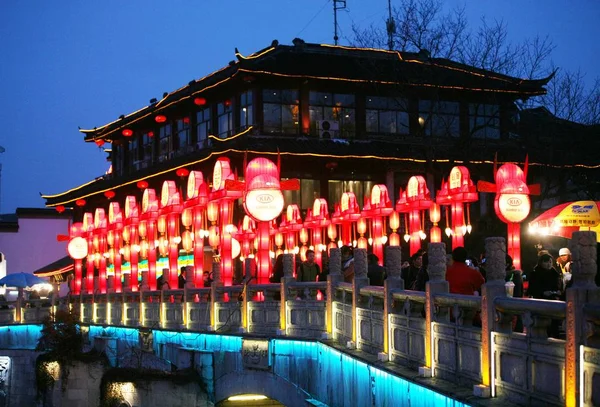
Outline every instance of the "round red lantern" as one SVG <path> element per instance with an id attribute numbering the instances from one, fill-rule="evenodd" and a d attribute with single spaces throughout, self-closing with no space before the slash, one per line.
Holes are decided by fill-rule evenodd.
<path id="1" fill-rule="evenodd" d="M 57 207 L 55 208 L 58 213 L 63 213 L 65 210 L 65 206 L 61 205 L 57 205 L 59 206 L 55 206 Z"/>
<path id="2" fill-rule="evenodd" d="M 167 117 L 164 115 L 156 115 L 154 119 L 155 119 L 155 122 L 159 123 L 163 123 L 167 121 Z"/>
<path id="3" fill-rule="evenodd" d="M 86 200 L 84 199 L 80 199 L 76 200 L 75 204 L 80 207 L 82 207 L 86 205 Z"/>
<path id="4" fill-rule="evenodd" d="M 114 191 L 110 190 L 104 192 L 104 196 L 108 199 L 112 199 L 117 194 Z"/>
<path id="5" fill-rule="evenodd" d="M 140 189 L 144 189 L 148 188 L 148 182 L 144 180 L 142 180 L 137 182 L 137 187 Z"/>
<path id="6" fill-rule="evenodd" d="M 189 175 L 189 170 L 188 170 L 185 168 L 180 168 L 176 170 L 176 175 L 180 177 L 185 177 Z"/>
<path id="7" fill-rule="evenodd" d="M 130 129 L 127 128 L 122 130 L 122 135 L 126 137 L 131 137 L 133 135 L 133 131 Z"/>
<path id="8" fill-rule="evenodd" d="M 153 131 L 150 131 L 147 133 L 148 137 L 152 138 L 150 137 L 154 137 L 154 133 Z"/>
<path id="9" fill-rule="evenodd" d="M 194 104 L 200 106 L 206 105 L 207 102 L 205 98 L 203 97 L 198 97 L 194 98 Z"/>
<path id="10" fill-rule="evenodd" d="M 99 140 L 95 140 L 95 144 L 99 147 L 103 146 L 105 143 L 105 141 L 101 139 L 97 139 Z"/>
<path id="11" fill-rule="evenodd" d="M 184 124 L 189 124 L 190 122 L 190 118 L 188 117 L 184 117 L 182 120 Z"/>

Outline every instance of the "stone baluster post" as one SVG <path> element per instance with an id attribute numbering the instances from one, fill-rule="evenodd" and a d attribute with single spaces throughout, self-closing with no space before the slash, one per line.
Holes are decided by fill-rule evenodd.
<path id="1" fill-rule="evenodd" d="M 289 283 L 295 281 L 295 278 L 293 277 L 294 265 L 294 254 L 283 254 L 283 269 L 284 275 L 280 283 L 280 328 L 277 332 L 278 335 L 286 335 L 287 319 L 287 309 L 286 305 L 288 298 L 288 287 Z"/>
<path id="2" fill-rule="evenodd" d="M 392 339 L 389 330 L 389 316 L 392 310 L 393 302 L 392 294 L 395 289 L 404 289 L 404 283 L 401 277 L 401 250 L 400 246 L 387 246 L 385 249 L 385 264 L 387 277 L 384 283 L 384 318 L 383 325 L 384 351 L 378 354 L 378 359 L 381 361 L 386 361 L 390 360 L 390 350 L 392 347 Z"/>
<path id="3" fill-rule="evenodd" d="M 435 334 L 433 330 L 435 307 L 434 296 L 438 293 L 448 293 L 449 289 L 448 283 L 445 276 L 446 272 L 446 247 L 445 243 L 429 243 L 428 248 L 428 270 L 429 280 L 426 284 L 426 296 L 425 309 L 426 313 L 425 318 L 425 359 L 426 365 L 418 369 L 421 376 L 430 377 L 435 374 L 433 367 L 433 360 L 435 359 L 434 350 L 434 340 Z"/>
<path id="4" fill-rule="evenodd" d="M 569 246 L 572 254 L 572 263 L 571 268 L 573 284 L 566 292 L 566 331 L 565 354 L 565 406 L 576 406 L 581 399 L 586 400 L 591 404 L 591 389 L 585 392 L 589 395 L 580 396 L 580 392 L 584 387 L 580 381 L 579 371 L 581 360 L 578 360 L 580 346 L 586 345 L 586 322 L 583 311 L 584 304 L 600 304 L 600 289 L 596 286 L 594 281 L 597 270 L 597 252 L 596 233 L 589 231 L 573 232 Z M 591 380 L 587 382 L 591 384 Z"/>
<path id="5" fill-rule="evenodd" d="M 254 258 L 245 258 L 245 274 L 244 278 L 242 282 L 243 286 L 242 298 L 241 311 L 241 322 L 240 333 L 244 333 L 248 331 L 249 324 L 248 317 L 248 285 L 252 279 L 253 273 L 256 267 L 256 262 Z"/>
<path id="6" fill-rule="evenodd" d="M 496 373 L 491 371 L 492 359 L 496 357 L 492 352 L 492 333 L 495 328 L 496 310 L 495 312 L 494 298 L 499 297 L 506 296 L 505 284 L 506 268 L 506 246 L 505 239 L 500 237 L 485 238 L 486 267 L 486 274 L 487 282 L 482 286 L 481 315 L 482 326 L 481 333 L 481 363 L 482 385 L 474 385 L 474 395 L 481 397 L 491 397 L 495 392 L 492 388 L 492 375 Z"/>
<path id="7" fill-rule="evenodd" d="M 353 318 L 352 331 L 352 341 L 346 345 L 350 349 L 357 347 L 357 339 L 359 334 L 358 313 L 358 308 L 360 301 L 360 292 L 361 288 L 369 285 L 369 281 L 367 275 L 367 270 L 368 266 L 367 259 L 367 249 L 354 249 L 354 278 L 352 284 L 353 288 L 352 311 Z"/>
<path id="8" fill-rule="evenodd" d="M 323 340 L 332 339 L 333 335 L 333 302 L 335 297 L 337 284 L 343 280 L 341 272 L 341 250 L 338 248 L 331 248 L 329 252 L 329 273 L 327 277 L 326 304 L 326 331 L 322 336 Z"/>
<path id="9" fill-rule="evenodd" d="M 221 264 L 218 262 L 213 262 L 212 265 L 213 282 L 211 284 L 211 297 L 210 311 L 211 329 L 216 331 L 217 317 L 216 313 L 217 311 L 217 304 L 221 299 L 222 295 L 218 293 L 218 289 L 224 285 L 221 279 Z"/>

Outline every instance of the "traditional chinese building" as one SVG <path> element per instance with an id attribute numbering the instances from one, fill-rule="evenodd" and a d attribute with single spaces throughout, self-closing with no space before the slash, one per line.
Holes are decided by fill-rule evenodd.
<path id="1" fill-rule="evenodd" d="M 164 202 L 169 208 L 182 204 L 189 171 L 201 172 L 210 181 L 216 160 L 222 156 L 230 159 L 232 174 L 242 177 L 244 160 L 261 156 L 273 159 L 281 158 L 281 179 L 299 178 L 300 190 L 284 191 L 286 204 L 296 203 L 302 212 L 312 207 L 316 198 L 325 198 L 331 207 L 346 192 L 353 192 L 360 206 L 375 184 L 386 185 L 393 203 L 398 197 L 398 192 L 414 174 L 423 176 L 431 191 L 435 191 L 454 165 L 468 165 L 472 179 L 492 179 L 493 160 L 523 162 L 527 153 L 517 132 L 518 112 L 515 102 L 546 93 L 544 87 L 550 78 L 526 80 L 479 69 L 449 60 L 430 57 L 427 52 L 414 53 L 313 44 L 295 38 L 292 45 L 280 45 L 276 40 L 268 47 L 248 56 L 235 51 L 235 59 L 221 69 L 150 101 L 147 106 L 106 124 L 81 131 L 86 142 L 101 146 L 110 144 L 111 172 L 57 195 L 44 195 L 48 207 L 75 208 L 75 221 L 90 225 L 84 214 L 92 216 L 101 208 L 110 229 L 109 203 L 119 201 L 124 223 L 131 198 L 140 205 L 138 217 L 142 218 L 143 193 L 148 188 L 156 190 L 157 200 L 165 181 L 173 181 L 169 188 L 179 192 L 181 202 Z M 477 217 L 489 211 L 493 202 L 485 199 L 473 215 Z M 235 204 L 232 217 L 237 225 L 244 215 L 241 205 Z"/>

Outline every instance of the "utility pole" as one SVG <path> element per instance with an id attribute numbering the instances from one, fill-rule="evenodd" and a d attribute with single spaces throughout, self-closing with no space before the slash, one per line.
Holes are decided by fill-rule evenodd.
<path id="1" fill-rule="evenodd" d="M 345 9 L 346 7 L 346 0 L 333 0 L 334 18 L 334 44 L 338 46 L 338 38 L 339 40 L 338 33 L 337 14 L 337 10 Z M 338 4 L 342 4 L 339 7 Z"/>
<path id="2" fill-rule="evenodd" d="M 0 217 L 1 215 L 1 182 L 1 177 L 2 165 L 0 162 Z M 5 152 L 5 148 L 1 146 L 0 147 L 0 153 L 4 153 Z"/>
<path id="3" fill-rule="evenodd" d="M 392 13 L 391 0 L 388 0 L 388 19 L 386 22 L 386 29 L 388 36 L 388 48 L 389 50 L 393 50 L 394 46 L 393 35 L 394 35 L 396 30 L 395 21 L 393 18 Z"/>

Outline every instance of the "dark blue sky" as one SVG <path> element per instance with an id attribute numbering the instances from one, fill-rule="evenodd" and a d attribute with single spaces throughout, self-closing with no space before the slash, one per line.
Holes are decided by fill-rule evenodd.
<path id="1" fill-rule="evenodd" d="M 7 150 L 0 155 L 1 177 L 0 213 L 12 212 L 18 207 L 44 207 L 38 192 L 46 194 L 59 193 L 102 175 L 108 167 L 105 156 L 94 144 L 85 143 L 77 127 L 88 128 L 102 125 L 146 105 L 150 99 L 176 89 L 225 65 L 234 58 L 234 47 L 246 55 L 269 45 L 274 38 L 287 45 L 296 37 L 315 43 L 333 43 L 333 17 L 331 0 L 239 0 L 219 1 L 197 0 L 115 0 L 89 1 L 7 0 L 0 2 L 0 121 L 0 145 Z M 489 20 L 505 19 L 513 42 L 537 35 L 549 35 L 557 46 L 552 58 L 558 66 L 573 70 L 581 67 L 589 79 L 599 76 L 600 1 L 596 0 L 476 0 L 466 1 L 469 22 L 476 26 L 484 14 Z M 349 44 L 352 22 L 363 25 L 381 22 L 386 18 L 387 0 L 347 0 L 348 10 L 339 12 L 340 44 Z M 445 0 L 445 6 L 450 8 L 466 0 Z"/>

